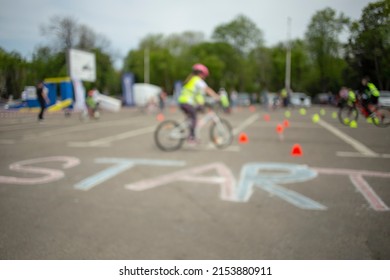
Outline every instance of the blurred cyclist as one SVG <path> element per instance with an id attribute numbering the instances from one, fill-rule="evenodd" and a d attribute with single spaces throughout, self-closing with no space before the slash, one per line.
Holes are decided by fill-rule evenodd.
<path id="1" fill-rule="evenodd" d="M 361 84 L 362 86 L 360 92 L 362 95 L 362 103 L 363 107 L 367 110 L 368 115 L 372 116 L 374 111 L 375 111 L 375 107 L 378 103 L 378 99 L 380 95 L 380 93 L 374 84 L 370 82 L 369 76 L 368 78 L 367 76 L 362 79 Z"/>
<path id="2" fill-rule="evenodd" d="M 197 121 L 197 113 L 198 107 L 204 105 L 204 95 L 206 94 L 212 97 L 216 100 L 219 100 L 219 96 L 214 90 L 210 88 L 204 80 L 209 74 L 209 70 L 205 65 L 201 64 L 195 64 L 192 68 L 192 72 L 187 78 L 184 83 L 184 85 L 178 100 L 181 110 L 191 119 L 190 130 L 189 143 L 196 143 L 195 132 Z"/>
<path id="3" fill-rule="evenodd" d="M 220 97 L 220 101 L 223 109 L 225 113 L 229 113 L 231 112 L 230 108 L 230 104 L 228 95 L 225 89 L 221 87 L 218 93 Z"/>
<path id="4" fill-rule="evenodd" d="M 346 87 L 342 87 L 340 91 L 339 92 L 339 97 L 340 99 L 338 105 L 339 107 L 344 105 L 345 104 L 350 107 L 354 106 L 354 105 L 356 101 L 356 95 L 352 89 Z"/>
<path id="5" fill-rule="evenodd" d="M 97 102 L 95 93 L 96 91 L 96 89 L 91 89 L 93 90 L 89 90 L 86 99 L 86 103 L 88 111 L 89 118 L 90 117 L 95 117 L 95 112 L 96 114 L 99 104 L 99 102 Z"/>

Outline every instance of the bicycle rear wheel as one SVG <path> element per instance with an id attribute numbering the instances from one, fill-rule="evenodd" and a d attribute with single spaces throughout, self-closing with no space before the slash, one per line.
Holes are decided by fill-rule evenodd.
<path id="1" fill-rule="evenodd" d="M 376 117 L 374 117 L 373 116 L 372 121 L 376 126 L 381 127 L 386 127 L 390 125 L 390 108 L 388 107 L 381 107 L 376 110 Z"/>
<path id="2" fill-rule="evenodd" d="M 346 106 L 342 107 L 341 107 L 338 113 L 338 117 L 340 122 L 344 125 L 349 126 L 352 121 L 357 121 L 358 117 L 358 111 L 356 107 Z"/>
<path id="3" fill-rule="evenodd" d="M 173 120 L 167 120 L 160 123 L 156 129 L 154 135 L 154 139 L 156 144 L 158 148 L 164 151 L 174 151 L 178 149 L 182 146 L 185 139 L 185 135 L 188 135 L 187 128 L 181 127 L 179 123 Z"/>
<path id="4" fill-rule="evenodd" d="M 219 122 L 214 122 L 211 127 L 210 130 L 210 136 L 211 140 L 217 148 L 221 148 L 219 149 L 225 148 L 231 144 L 233 140 L 233 137 L 232 128 L 230 124 L 227 120 L 221 118 Z"/>

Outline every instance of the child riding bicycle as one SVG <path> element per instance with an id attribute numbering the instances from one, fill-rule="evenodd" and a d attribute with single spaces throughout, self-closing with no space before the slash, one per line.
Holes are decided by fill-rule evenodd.
<path id="1" fill-rule="evenodd" d="M 190 120 L 190 134 L 188 139 L 189 143 L 196 143 L 196 139 L 195 130 L 197 123 L 197 112 L 204 104 L 204 95 L 206 94 L 210 96 L 216 100 L 220 100 L 219 96 L 214 90 L 210 88 L 204 80 L 210 74 L 208 69 L 204 64 L 197 64 L 193 65 L 191 74 L 187 78 L 184 83 L 184 85 L 178 100 L 181 109 L 184 113 Z"/>
<path id="2" fill-rule="evenodd" d="M 99 116 L 98 109 L 99 107 L 99 103 L 96 98 L 95 93 L 96 90 L 94 89 L 90 90 L 89 89 L 86 99 L 86 104 L 88 111 L 88 116 L 91 118 L 98 118 Z"/>

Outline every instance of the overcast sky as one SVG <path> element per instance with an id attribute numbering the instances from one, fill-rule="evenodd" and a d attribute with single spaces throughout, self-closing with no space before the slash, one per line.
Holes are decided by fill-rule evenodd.
<path id="1" fill-rule="evenodd" d="M 112 49 L 119 52 L 123 58 L 129 50 L 137 47 L 140 40 L 148 34 L 155 34 L 160 33 L 168 35 L 185 31 L 201 31 L 209 38 L 216 26 L 232 21 L 237 15 L 242 14 L 250 18 L 263 32 L 266 45 L 270 46 L 287 39 L 287 18 L 291 17 L 291 38 L 303 38 L 310 19 L 316 11 L 329 7 L 353 19 L 359 19 L 363 8 L 369 3 L 376 1 L 360 0 L 195 0 L 89 0 L 0 0 L 0 46 L 8 51 L 14 50 L 29 59 L 36 46 L 48 43 L 40 33 L 40 25 L 48 23 L 50 18 L 55 15 L 72 16 L 81 24 L 89 26 L 96 32 L 104 35 L 111 43 Z"/>

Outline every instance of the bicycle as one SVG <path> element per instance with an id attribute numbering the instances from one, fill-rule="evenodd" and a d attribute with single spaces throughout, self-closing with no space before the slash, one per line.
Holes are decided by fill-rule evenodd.
<path id="1" fill-rule="evenodd" d="M 344 104 L 341 104 L 338 114 L 339 121 L 344 125 L 349 126 L 352 121 L 357 121 L 360 112 L 366 119 L 370 119 L 373 124 L 379 127 L 386 127 L 390 125 L 390 108 L 388 107 L 375 106 L 374 113 L 370 115 L 368 111 L 364 107 L 360 96 L 356 96 L 356 101 L 351 104 L 344 102 Z"/>
<path id="2" fill-rule="evenodd" d="M 167 120 L 160 123 L 155 130 L 154 137 L 155 142 L 158 148 L 164 151 L 174 151 L 180 149 L 185 141 L 189 138 L 190 130 L 189 132 L 190 123 L 190 119 L 186 118 L 183 122 L 178 122 L 174 120 Z M 212 141 L 217 148 L 222 149 L 227 147 L 232 143 L 233 139 L 232 127 L 226 119 L 221 118 L 214 109 L 209 107 L 209 109 L 205 116 L 200 119 L 196 128 L 196 135 L 200 135 L 200 131 L 208 124 L 211 123 L 209 134 Z"/>

